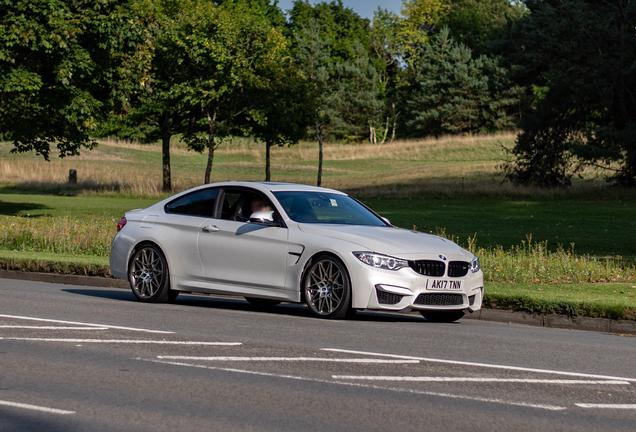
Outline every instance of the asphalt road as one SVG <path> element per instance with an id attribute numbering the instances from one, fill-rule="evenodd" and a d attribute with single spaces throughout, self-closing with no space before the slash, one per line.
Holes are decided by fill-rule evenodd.
<path id="1" fill-rule="evenodd" d="M 636 338 L 588 332 L 542 328 L 468 320 L 453 324 L 428 323 L 418 315 L 363 313 L 348 321 L 327 321 L 311 318 L 306 308 L 295 305 L 282 305 L 268 311 L 259 310 L 240 300 L 217 297 L 182 296 L 173 304 L 153 305 L 138 303 L 129 291 L 0 279 L 0 431 L 394 431 L 533 431 L 636 430 Z"/>

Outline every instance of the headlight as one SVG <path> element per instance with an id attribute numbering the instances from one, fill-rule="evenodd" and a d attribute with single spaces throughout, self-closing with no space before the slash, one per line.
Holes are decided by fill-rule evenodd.
<path id="1" fill-rule="evenodd" d="M 470 270 L 474 273 L 479 271 L 480 270 L 480 266 L 478 257 L 475 256 L 472 260 L 470 264 Z"/>
<path id="2" fill-rule="evenodd" d="M 408 261 L 388 256 L 373 253 L 369 252 L 353 252 L 354 255 L 362 262 L 370 266 L 377 268 L 391 270 L 398 270 L 405 267 L 409 267 Z"/>

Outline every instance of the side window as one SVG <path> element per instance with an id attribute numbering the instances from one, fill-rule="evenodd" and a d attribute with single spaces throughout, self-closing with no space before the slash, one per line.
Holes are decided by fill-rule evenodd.
<path id="1" fill-rule="evenodd" d="M 254 211 L 265 210 L 274 210 L 274 208 L 269 200 L 262 195 L 246 190 L 235 190 L 227 189 L 224 194 L 221 218 L 222 219 L 246 222 Z"/>
<path id="2" fill-rule="evenodd" d="M 218 188 L 210 188 L 208 189 L 200 190 L 177 199 L 169 203 L 165 206 L 165 210 L 167 213 L 188 215 L 197 216 L 212 217 L 214 210 L 216 197 L 218 192 Z"/>

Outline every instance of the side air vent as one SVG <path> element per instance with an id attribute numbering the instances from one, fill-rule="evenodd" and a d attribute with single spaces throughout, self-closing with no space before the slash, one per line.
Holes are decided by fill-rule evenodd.
<path id="1" fill-rule="evenodd" d="M 420 294 L 415 300 L 414 304 L 418 305 L 437 306 L 454 306 L 463 304 L 463 295 L 459 294 Z"/>
<path id="2" fill-rule="evenodd" d="M 409 265 L 413 270 L 422 275 L 427 276 L 434 276 L 436 277 L 443 276 L 445 272 L 445 263 L 441 261 L 429 260 L 421 260 L 419 261 L 409 261 Z"/>
<path id="3" fill-rule="evenodd" d="M 396 294 L 383 291 L 379 289 L 376 289 L 378 301 L 381 304 L 393 305 L 398 303 L 402 300 L 403 296 L 403 295 Z"/>
<path id="4" fill-rule="evenodd" d="M 448 268 L 448 277 L 461 277 L 465 276 L 468 272 L 469 268 L 469 263 L 462 261 L 450 261 Z"/>
<path id="5" fill-rule="evenodd" d="M 472 306 L 474 305 L 475 301 L 475 299 L 476 295 L 471 295 L 473 296 L 469 296 L 469 305 Z"/>

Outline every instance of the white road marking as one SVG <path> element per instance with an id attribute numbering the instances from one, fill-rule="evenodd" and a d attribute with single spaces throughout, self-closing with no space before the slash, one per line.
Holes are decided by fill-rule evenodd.
<path id="1" fill-rule="evenodd" d="M 5 406 L 27 409 L 55 414 L 67 415 L 68 414 L 74 414 L 76 411 L 71 411 L 58 409 L 39 406 L 21 403 L 0 400 L 0 405 Z"/>
<path id="2" fill-rule="evenodd" d="M 128 340 L 88 339 L 53 338 L 37 338 L 15 337 L 0 337 L 0 340 L 37 341 L 48 342 L 88 343 L 126 344 L 147 344 L 170 345 L 190 345 L 213 346 L 232 346 L 243 345 L 239 342 L 210 342 L 188 341 L 171 341 L 149 340 Z"/>
<path id="3" fill-rule="evenodd" d="M 341 375 L 334 375 L 331 377 L 335 379 L 358 380 L 381 381 L 423 382 L 469 382 L 488 383 L 492 382 L 497 383 L 517 383 L 540 384 L 578 385 L 582 384 L 595 385 L 601 384 L 604 385 L 630 385 L 629 381 L 607 380 L 561 380 L 539 379 L 503 378 L 498 378 L 462 377 L 440 377 L 418 376 L 363 376 Z"/>
<path id="4" fill-rule="evenodd" d="M 381 390 L 423 395 L 465 400 L 470 400 L 479 402 L 518 406 L 555 411 L 565 410 L 565 407 L 550 405 L 521 402 L 506 401 L 500 399 L 488 398 L 423 391 L 409 389 L 385 387 L 340 381 L 334 381 L 287 375 L 228 368 L 165 361 L 137 358 L 137 360 L 146 361 L 164 364 L 189 367 L 222 371 L 255 375 L 304 381 L 364 388 L 369 388 Z"/>
<path id="5" fill-rule="evenodd" d="M 208 357 L 186 356 L 158 356 L 156 357 L 161 359 L 182 360 L 220 361 L 241 362 L 274 362 L 278 361 L 285 362 L 318 362 L 363 363 L 367 364 L 371 363 L 378 364 L 393 364 L 416 363 L 420 362 L 417 360 L 399 360 L 369 359 L 370 358 L 362 359 L 342 359 L 311 357 L 238 357 L 226 356 Z"/>
<path id="6" fill-rule="evenodd" d="M 30 326 L 8 325 L 0 325 L 0 328 L 7 329 L 26 329 L 49 330 L 107 330 L 109 329 L 106 327 L 75 327 L 53 326 Z"/>
<path id="7" fill-rule="evenodd" d="M 489 368 L 549 374 L 590 378 L 636 382 L 636 378 L 630 378 L 602 375 L 550 370 L 511 366 L 460 361 L 420 357 L 399 355 L 349 350 L 329 348 L 323 348 L 320 350 L 335 352 L 362 355 L 367 355 L 389 357 L 399 359 L 405 359 L 418 360 L 426 362 L 442 363 L 449 364 Z"/>
<path id="8" fill-rule="evenodd" d="M 148 329 L 134 328 L 118 326 L 102 324 L 98 324 L 79 322 L 67 321 L 51 319 L 47 319 L 31 317 L 19 316 L 0 314 L 0 318 L 7 318 L 29 320 L 36 321 L 57 323 L 64 324 L 68 324 L 79 325 L 103 328 L 104 327 L 111 329 L 115 329 L 132 331 L 154 333 L 168 334 L 172 334 L 175 332 L 168 331 L 150 330 Z"/>
<path id="9" fill-rule="evenodd" d="M 636 409 L 636 404 L 595 404 L 579 403 L 575 403 L 576 406 L 583 408 L 587 408 L 608 409 Z"/>

